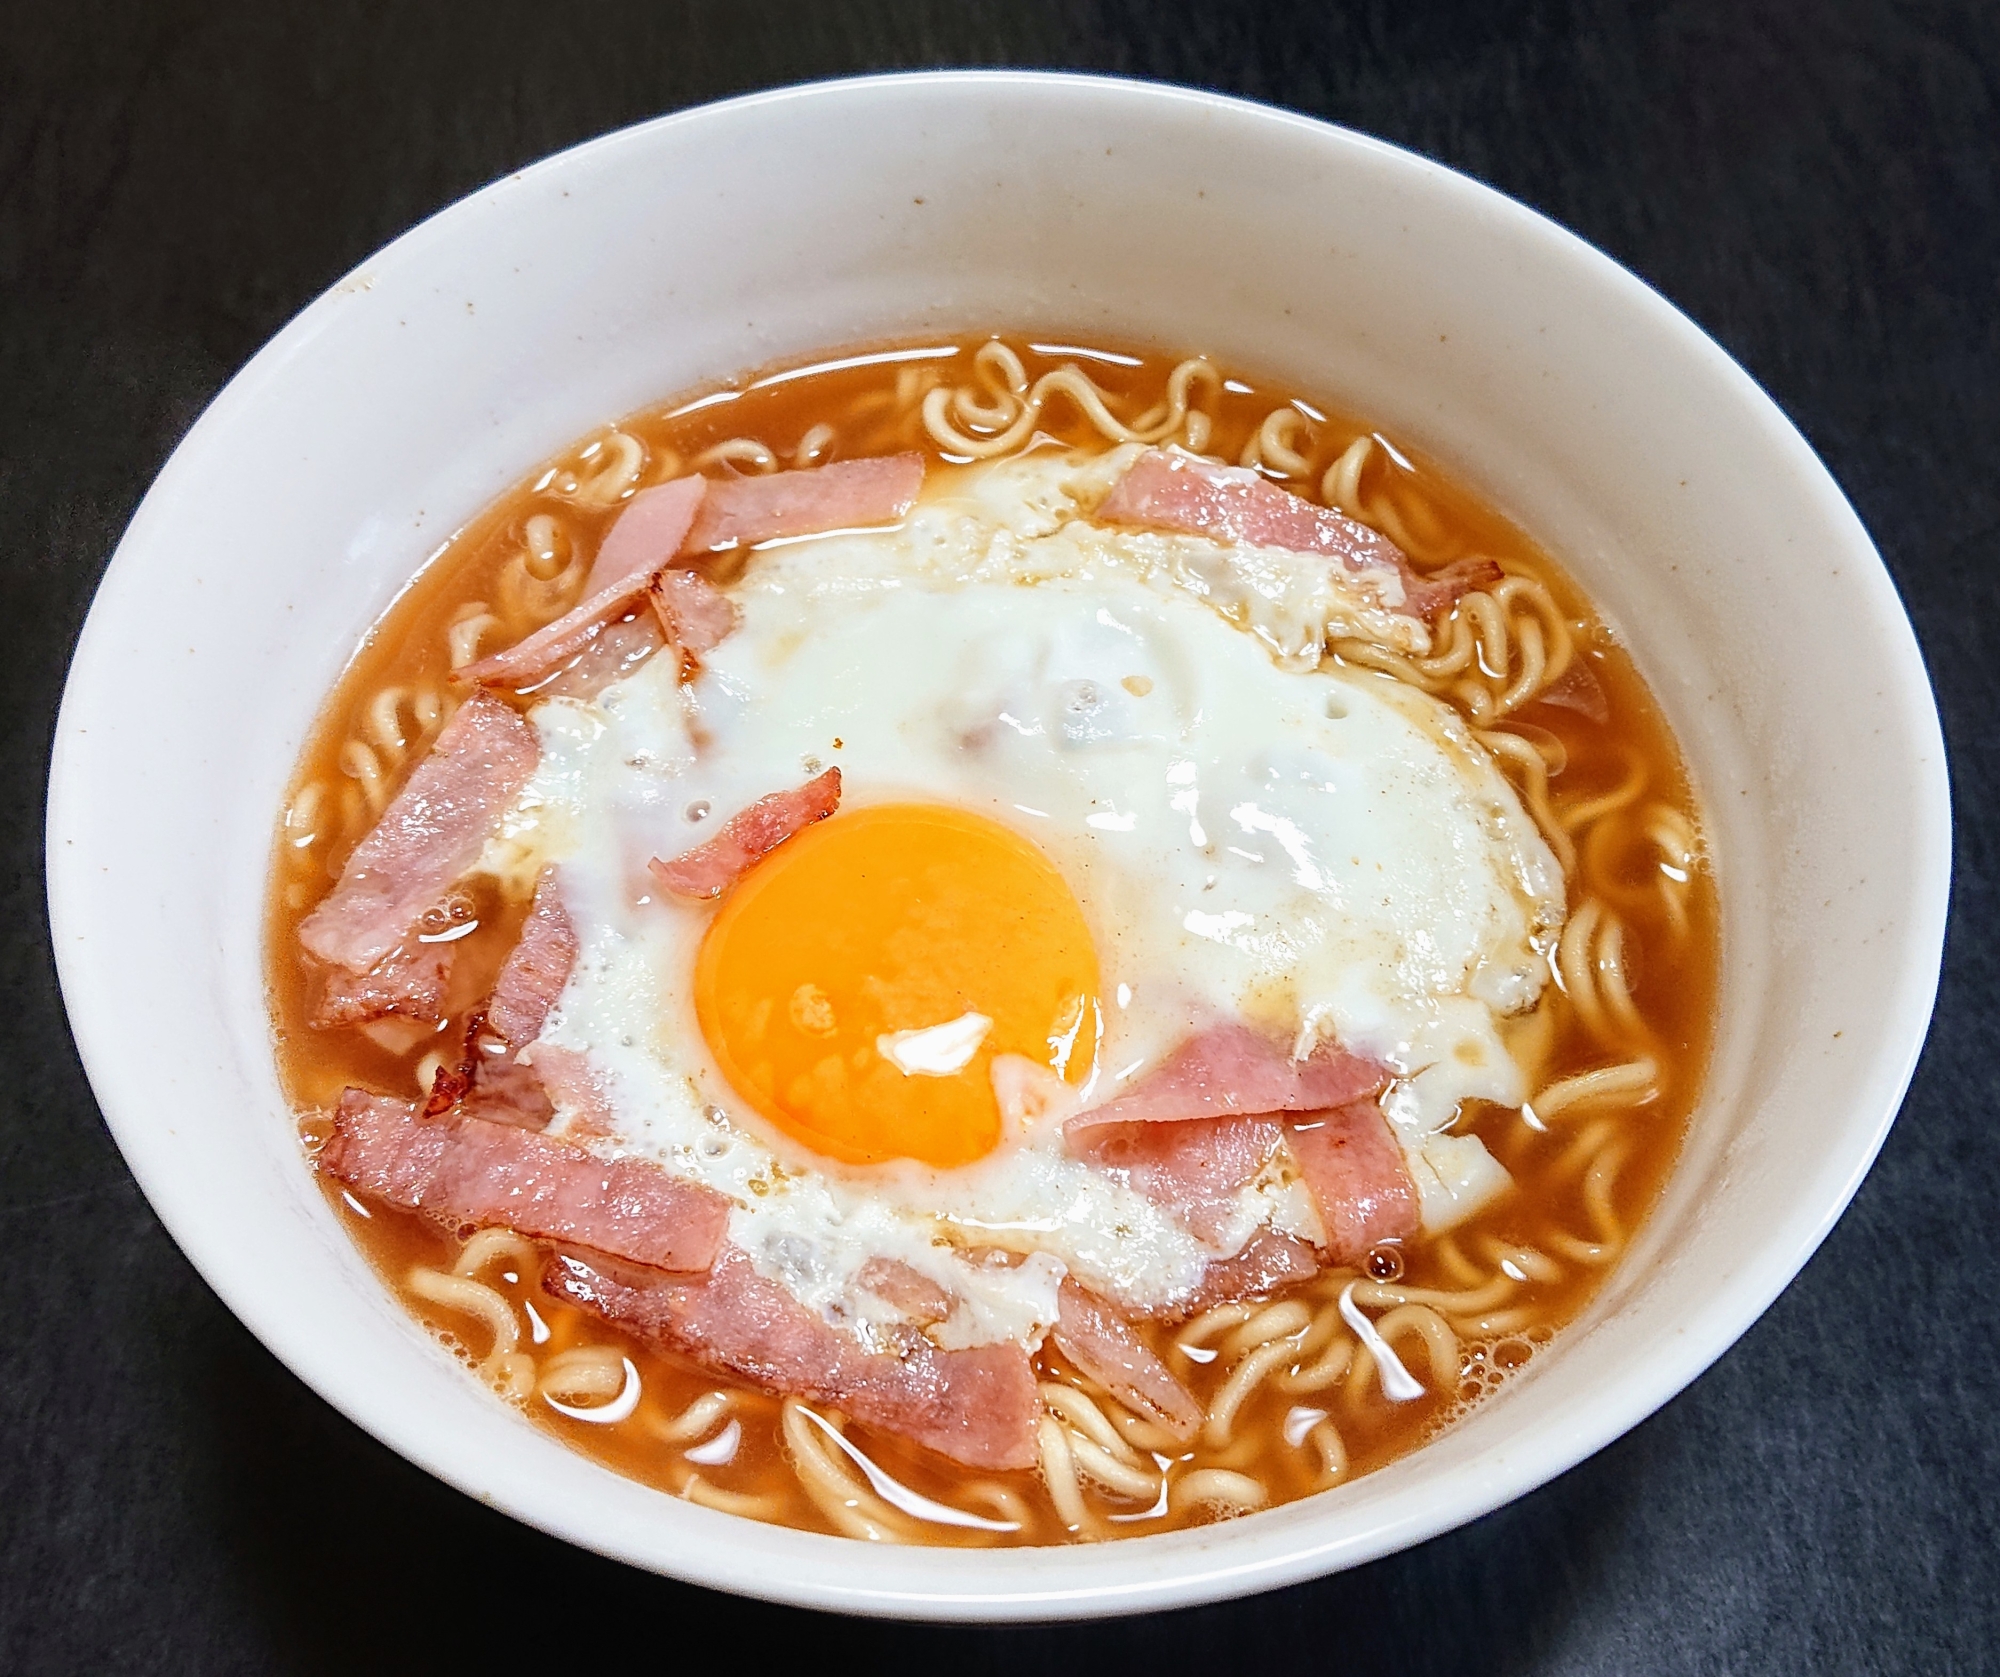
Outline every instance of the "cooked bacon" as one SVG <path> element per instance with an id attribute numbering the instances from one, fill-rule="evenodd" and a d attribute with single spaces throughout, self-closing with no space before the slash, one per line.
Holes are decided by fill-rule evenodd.
<path id="1" fill-rule="evenodd" d="M 403 1209 L 418 1210 L 454 1132 L 450 1123 L 421 1120 L 413 1103 L 350 1088 L 344 1092 L 334 1116 L 334 1129 L 317 1156 L 317 1168 L 356 1192 Z"/>
<path id="2" fill-rule="evenodd" d="M 742 1249 L 725 1245 L 705 1278 L 635 1286 L 576 1258 L 561 1257 L 545 1272 L 544 1290 L 713 1370 L 730 1374 L 768 1391 L 791 1394 L 838 1407 L 858 1422 L 905 1437 L 969 1468 L 1002 1471 L 1034 1466 L 1035 1376 L 1026 1351 L 1014 1342 L 943 1352 L 912 1331 L 893 1354 L 874 1352 L 825 1322 L 757 1272 Z"/>
<path id="3" fill-rule="evenodd" d="M 1456 604 L 1465 594 L 1490 587 L 1503 579 L 1504 573 L 1498 562 L 1486 557 L 1467 557 L 1428 573 L 1408 572 L 1405 577 L 1405 600 L 1403 609 L 1407 614 L 1426 619 Z"/>
<path id="4" fill-rule="evenodd" d="M 711 482 L 682 550 L 689 557 L 781 539 L 892 523 L 909 511 L 921 488 L 924 470 L 922 457 L 915 452 L 835 463 L 824 467 Z"/>
<path id="5" fill-rule="evenodd" d="M 588 596 L 568 612 L 503 651 L 465 664 L 452 672 L 453 681 L 498 686 L 519 691 L 538 688 L 551 678 L 586 663 L 591 666 L 606 660 L 604 651 L 587 661 L 581 658 L 616 625 L 631 620 L 632 607 L 645 593 L 650 577 L 643 573 L 618 578 Z M 641 613 L 639 633 L 650 636 L 650 651 L 663 644 L 663 638 L 652 632 L 657 626 Z M 619 652 L 621 663 L 634 648 L 624 644 L 632 639 L 632 630 L 605 643 Z"/>
<path id="6" fill-rule="evenodd" d="M 700 475 L 690 475 L 633 494 L 602 540 L 582 592 L 587 599 L 620 582 L 649 579 L 674 560 L 685 541 L 708 486 Z"/>
<path id="7" fill-rule="evenodd" d="M 535 1131 L 545 1130 L 555 1110 L 535 1068 L 516 1062 L 512 1048 L 487 1028 L 484 1013 L 474 1012 L 466 1022 L 460 1063 L 440 1066 L 418 1116 L 428 1120 L 449 1113 Z"/>
<path id="8" fill-rule="evenodd" d="M 617 1128 L 603 1071 L 586 1053 L 539 1042 L 529 1052 L 534 1071 L 557 1108 L 565 1114 L 566 1134 L 612 1136 Z"/>
<path id="9" fill-rule="evenodd" d="M 1068 1278 L 1058 1292 L 1059 1317 L 1052 1334 L 1059 1349 L 1084 1375 L 1099 1382 L 1128 1408 L 1166 1428 L 1176 1439 L 1190 1439 L 1203 1420 L 1202 1406 L 1113 1308 Z"/>
<path id="10" fill-rule="evenodd" d="M 445 1002 L 452 960 L 453 945 L 405 944 L 398 947 L 365 973 L 355 974 L 342 967 L 327 967 L 310 1024 L 316 1028 L 332 1028 L 356 1025 L 395 1017 L 433 1025 L 446 1018 Z"/>
<path id="11" fill-rule="evenodd" d="M 1070 1119 L 1065 1128 L 1069 1136 L 1109 1123 L 1156 1122 L 1330 1108 L 1375 1094 L 1389 1082 L 1390 1068 L 1327 1043 L 1304 1061 L 1295 1061 L 1286 1046 L 1242 1024 L 1227 1023 L 1197 1032 L 1126 1093 Z"/>
<path id="12" fill-rule="evenodd" d="M 1375 1244 L 1412 1235 L 1419 1226 L 1419 1201 L 1399 1147 L 1376 1101 L 1365 1098 L 1328 1111 L 1299 1114 L 1287 1120 L 1287 1138 L 1326 1228 L 1330 1261 L 1342 1265 L 1359 1264 Z"/>
<path id="13" fill-rule="evenodd" d="M 1387 537 L 1338 511 L 1321 507 L 1248 469 L 1227 467 L 1163 449 L 1150 449 L 1138 455 L 1094 514 L 1101 522 L 1203 535 L 1225 543 L 1271 547 L 1334 558 L 1351 574 L 1392 574 L 1402 585 L 1404 614 L 1424 619 L 1470 590 L 1500 579 L 1500 568 L 1488 559 L 1469 560 L 1427 577 L 1416 571 L 1400 548 Z"/>
<path id="14" fill-rule="evenodd" d="M 318 1156 L 318 1168 L 356 1191 L 455 1225 L 506 1226 L 533 1238 L 562 1241 L 661 1270 L 700 1271 L 712 1264 L 726 1232 L 729 1208 L 723 1196 L 642 1160 L 602 1160 L 574 1145 L 480 1118 L 421 1118 L 414 1104 L 349 1088 L 335 1113 L 333 1133 Z"/>
<path id="15" fill-rule="evenodd" d="M 1319 1272 L 1320 1262 L 1312 1246 L 1268 1229 L 1259 1229 L 1235 1256 L 1211 1263 L 1194 1291 L 1152 1315 L 1170 1322 L 1185 1320 L 1221 1303 L 1267 1295 L 1309 1279 Z"/>
<path id="16" fill-rule="evenodd" d="M 1609 721 L 1609 701 L 1601 682 L 1586 658 L 1578 654 L 1560 677 L 1535 695 L 1538 702 L 1572 710 L 1601 725 Z"/>
<path id="17" fill-rule="evenodd" d="M 539 752 L 535 730 L 502 700 L 477 692 L 465 701 L 441 731 L 434 746 L 351 855 L 336 886 L 300 926 L 300 942 L 316 958 L 356 973 L 368 972 L 415 933 L 422 915 L 473 864 L 500 816 L 535 770 Z"/>
<path id="18" fill-rule="evenodd" d="M 486 1014 L 487 1025 L 509 1046 L 520 1049 L 539 1035 L 547 1015 L 568 981 L 578 950 L 578 938 L 564 907 L 552 866 L 544 869 L 538 879 L 532 907 L 516 944 L 499 973 Z"/>
<path id="19" fill-rule="evenodd" d="M 1103 1123 L 1068 1136 L 1070 1150 L 1100 1168 L 1121 1171 L 1136 1191 L 1169 1211 L 1197 1238 L 1212 1244 L 1220 1240 L 1232 1217 L 1240 1190 L 1253 1180 L 1279 1144 L 1283 1130 L 1275 1117 L 1259 1116 L 1152 1123 L 1143 1121 Z"/>
<path id="20" fill-rule="evenodd" d="M 484 1041 L 469 1087 L 462 1092 L 461 1116 L 538 1132 L 546 1129 L 556 1110 L 536 1068 L 515 1061 L 501 1043 Z"/>
<path id="21" fill-rule="evenodd" d="M 520 684 L 517 689 L 538 699 L 561 697 L 592 701 L 604 688 L 630 675 L 667 645 L 667 637 L 642 598 L 633 601 L 626 615 L 605 623 L 575 651 L 562 660 L 551 672 Z"/>
<path id="22" fill-rule="evenodd" d="M 684 654 L 698 655 L 715 647 L 733 631 L 739 618 L 734 603 L 699 574 L 684 570 L 667 570 L 652 579 L 649 593 L 654 612 L 668 640 L 680 648 Z"/>
<path id="23" fill-rule="evenodd" d="M 912 1267 L 897 1260 L 875 1256 L 863 1264 L 855 1277 L 859 1285 L 899 1310 L 909 1322 L 920 1327 L 944 1321 L 952 1314 L 953 1298 L 943 1287 Z"/>
<path id="24" fill-rule="evenodd" d="M 794 789 L 763 797 L 729 819 L 716 837 L 668 862 L 653 857 L 648 868 L 663 888 L 675 895 L 698 900 L 718 897 L 765 855 L 799 831 L 834 814 L 839 804 L 842 774 L 836 766 Z"/>

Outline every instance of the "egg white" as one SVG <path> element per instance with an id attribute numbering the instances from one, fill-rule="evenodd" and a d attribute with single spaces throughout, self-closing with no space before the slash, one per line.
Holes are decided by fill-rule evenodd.
<path id="1" fill-rule="evenodd" d="M 696 949 L 713 910 L 660 897 L 644 862 L 692 848 L 753 799 L 838 763 L 848 808 L 881 801 L 945 801 L 1003 822 L 1039 845 L 1071 884 L 1097 944 L 1104 1020 L 1090 1099 L 1110 1098 L 1202 1023 L 1237 1018 L 1382 1058 L 1399 1074 L 1385 1101 L 1433 1230 L 1459 1220 L 1509 1184 L 1477 1138 L 1447 1132 L 1464 1099 L 1519 1105 L 1526 1092 L 1496 1024 L 1538 998 L 1564 902 L 1561 872 L 1497 768 L 1448 706 L 1379 676 L 1316 668 L 1329 628 L 1422 633 L 1318 560 L 1187 537 L 1101 528 L 1077 518 L 1123 461 L 1053 452 L 938 474 L 901 529 L 805 540 L 756 553 L 732 591 L 742 622 L 685 688 L 671 659 L 656 659 L 591 703 L 555 699 L 535 709 L 543 761 L 485 865 L 520 875 L 555 860 L 582 951 L 543 1039 L 588 1054 L 609 1080 L 623 1149 L 719 1188 L 734 1204 L 730 1233 L 761 1271 L 820 1313 L 868 1337 L 897 1313 L 856 1281 L 871 1257 L 905 1262 L 961 1301 L 931 1335 L 943 1346 L 1041 1340 L 1065 1272 L 1131 1309 L 1165 1308 L 1262 1226 L 1312 1239 L 1322 1232 L 1308 1195 L 1281 1162 L 1245 1191 L 1220 1244 L 1205 1247 L 1144 1196 L 1068 1154 L 1055 1124 L 1013 1134 L 988 1158 L 951 1172 L 906 1162 L 852 1170 L 815 1155 L 753 1114 L 712 1063 L 690 995 Z M 980 1247 L 1026 1255 L 1014 1268 L 966 1261 Z"/>

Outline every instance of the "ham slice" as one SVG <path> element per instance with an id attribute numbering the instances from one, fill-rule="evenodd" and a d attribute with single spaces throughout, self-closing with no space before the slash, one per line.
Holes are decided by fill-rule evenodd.
<path id="1" fill-rule="evenodd" d="M 586 600 L 619 583 L 642 583 L 677 558 L 709 485 L 700 475 L 691 475 L 633 494 L 603 538 L 582 592 Z"/>
<path id="2" fill-rule="evenodd" d="M 1058 1292 L 1059 1317 L 1052 1334 L 1058 1348 L 1086 1376 L 1098 1382 L 1135 1413 L 1159 1423 L 1178 1439 L 1190 1439 L 1204 1418 L 1202 1407 L 1153 1351 L 1109 1305 L 1067 1278 Z"/>
<path id="3" fill-rule="evenodd" d="M 634 1285 L 576 1258 L 562 1257 L 547 1268 L 544 1290 L 704 1366 L 769 1390 L 837 1406 L 858 1422 L 914 1441 L 966 1467 L 988 1471 L 1023 1469 L 1035 1465 L 1036 1381 L 1027 1352 L 1014 1342 L 943 1352 L 913 1331 L 892 1355 L 873 1351 L 826 1323 L 760 1274 L 740 1248 L 724 1247 L 704 1279 Z"/>
<path id="4" fill-rule="evenodd" d="M 1211 1263 L 1195 1290 L 1154 1315 L 1169 1322 L 1185 1320 L 1219 1304 L 1272 1294 L 1312 1278 L 1322 1267 L 1312 1246 L 1267 1229 L 1258 1230 L 1235 1256 Z"/>
<path id="5" fill-rule="evenodd" d="M 1328 1111 L 1299 1114 L 1287 1121 L 1287 1138 L 1327 1230 L 1329 1258 L 1338 1265 L 1358 1265 L 1375 1244 L 1412 1235 L 1420 1225 L 1418 1196 L 1393 1133 L 1374 1099 L 1362 1099 Z"/>
<path id="6" fill-rule="evenodd" d="M 729 819 L 716 837 L 668 862 L 653 857 L 648 868 L 661 887 L 677 896 L 698 900 L 718 897 L 765 855 L 799 831 L 835 813 L 841 793 L 841 772 L 836 766 L 798 787 L 763 797 Z"/>
<path id="7" fill-rule="evenodd" d="M 1399 546 L 1378 532 L 1337 511 L 1321 507 L 1247 469 L 1226 467 L 1159 448 L 1139 453 L 1094 514 L 1100 522 L 1202 535 L 1227 544 L 1272 547 L 1333 558 L 1350 574 L 1394 577 L 1405 596 L 1400 611 L 1422 619 L 1474 588 L 1499 579 L 1501 569 L 1490 560 L 1471 561 L 1428 578 L 1415 571 Z"/>
<path id="8" fill-rule="evenodd" d="M 1135 1190 L 1172 1213 L 1189 1232 L 1210 1245 L 1220 1242 L 1235 1211 L 1239 1191 L 1256 1177 L 1279 1144 L 1283 1131 L 1276 1117 L 1261 1116 L 1152 1123 L 1143 1121 L 1102 1123 L 1068 1136 L 1070 1151 L 1100 1168 L 1121 1171 Z"/>
<path id="9" fill-rule="evenodd" d="M 1293 1060 L 1288 1047 L 1244 1025 L 1229 1022 L 1197 1032 L 1123 1095 L 1070 1118 L 1064 1129 L 1072 1139 L 1088 1129 L 1111 1123 L 1154 1122 L 1320 1109 L 1344 1105 L 1379 1092 L 1391 1078 L 1389 1067 L 1325 1044 L 1304 1061 Z"/>
<path id="10" fill-rule="evenodd" d="M 487 1011 L 487 1024 L 509 1047 L 520 1048 L 533 1041 L 540 1033 L 547 1015 L 566 985 L 578 951 L 578 939 L 560 897 L 553 866 L 539 876 L 532 907 L 515 946 L 499 973 Z"/>
<path id="11" fill-rule="evenodd" d="M 350 857 L 335 888 L 300 925 L 301 943 L 316 958 L 354 973 L 367 973 L 414 935 L 423 914 L 473 864 L 501 815 L 533 773 L 539 754 L 535 730 L 501 699 L 475 693 L 452 715 L 431 750 Z"/>
<path id="12" fill-rule="evenodd" d="M 690 656 L 708 651 L 733 632 L 738 619 L 735 604 L 699 574 L 684 570 L 666 570 L 653 579 L 648 592 L 654 612 L 668 640 Z"/>
<path id="13" fill-rule="evenodd" d="M 368 972 L 356 974 L 339 967 L 327 968 L 310 1023 L 317 1028 L 345 1027 L 396 1017 L 433 1025 L 444 1021 L 453 945 L 402 944 Z"/>
<path id="14" fill-rule="evenodd" d="M 924 473 L 923 458 L 915 452 L 835 463 L 824 467 L 711 482 L 681 551 L 690 557 L 781 539 L 892 523 L 908 512 L 921 489 Z"/>
<path id="15" fill-rule="evenodd" d="M 723 1196 L 641 1160 L 602 1160 L 578 1147 L 515 1127 L 467 1117 L 424 1119 L 414 1104 L 349 1088 L 334 1116 L 334 1130 L 318 1157 L 318 1169 L 361 1194 L 456 1225 L 505 1226 L 533 1238 L 566 1242 L 659 1270 L 705 1271 L 721 1248 L 730 1209 Z"/>

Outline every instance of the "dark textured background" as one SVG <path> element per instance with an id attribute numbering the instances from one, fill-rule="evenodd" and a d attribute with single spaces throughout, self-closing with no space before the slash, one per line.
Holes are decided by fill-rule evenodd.
<path id="1" fill-rule="evenodd" d="M 8 1261 L 0 1328 L 0 1671 L 279 1672 L 685 1663 L 701 1645 L 760 1670 L 848 1657 L 994 1673 L 1057 1663 L 1086 1671 L 1592 1672 L 1999 1671 L 1996 1187 L 1993 913 L 2000 524 L 2000 9 L 1976 4 L 1658 5 L 1082 3 L 1004 5 L 928 0 L 448 7 L 8 4 L 0 20 L 0 994 L 0 1221 Z M 496 174 L 606 129 L 724 94 L 832 73 L 954 64 L 1067 65 L 1193 82 L 1322 115 L 1430 154 L 1550 213 L 1649 279 L 1743 360 L 1819 448 L 1875 535 L 1925 640 L 1956 759 L 1958 874 L 1941 1009 L 1906 1111 L 1853 1208 L 1794 1287 L 1711 1373 L 1644 1427 L 1543 1491 L 1465 1530 L 1351 1574 L 1239 1604 L 1125 1623 L 1006 1632 L 847 1623 L 708 1595 L 570 1551 L 432 1483 L 314 1399 L 222 1310 L 157 1226 L 107 1137 L 69 1045 L 47 951 L 40 867 L 41 785 L 63 669 L 95 581 L 146 485 L 205 402 L 286 318 L 381 242 Z"/>

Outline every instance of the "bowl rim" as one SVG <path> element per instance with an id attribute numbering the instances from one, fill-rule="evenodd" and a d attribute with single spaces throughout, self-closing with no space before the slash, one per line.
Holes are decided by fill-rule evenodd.
<path id="1" fill-rule="evenodd" d="M 781 1576 L 750 1576 L 714 1563 L 696 1546 L 666 1562 L 593 1531 L 588 1513 L 549 1499 L 536 1509 L 498 1501 L 511 1516 L 574 1545 L 699 1584 L 774 1602 L 870 1616 L 992 1622 L 1107 1616 L 1193 1605 L 1279 1587 L 1387 1555 L 1473 1520 L 1551 1480 L 1644 1421 L 1726 1353 L 1789 1284 L 1846 1209 L 1895 1121 L 1923 1048 L 1940 975 L 1951 874 L 1950 788 L 1940 720 L 1914 629 L 1887 570 L 1834 478 L 1781 408 L 1711 336 L 1643 279 L 1549 217 L 1481 181 L 1421 154 L 1315 117 L 1205 90 L 1129 77 L 1013 69 L 916 71 L 812 80 L 690 107 L 602 134 L 513 170 L 442 207 L 358 263 L 293 316 L 218 392 L 158 472 L 101 576 L 74 649 L 54 733 L 45 832 L 47 906 L 57 975 L 78 1053 L 115 1144 L 169 1234 L 223 1303 L 313 1392 L 405 1459 L 464 1493 L 494 1504 L 497 1499 L 454 1464 L 398 1435 L 300 1355 L 203 1242 L 198 1208 L 169 1186 L 147 1146 L 147 1113 L 118 1098 L 116 1020 L 96 1007 L 91 963 L 71 933 L 90 882 L 62 838 L 80 825 L 87 746 L 81 728 L 97 664 L 114 654 L 105 625 L 122 579 L 165 521 L 177 464 L 284 379 L 290 359 L 339 318 L 341 294 L 369 276 L 419 261 L 527 178 L 553 175 L 609 153 L 651 145 L 659 134 L 754 110 L 944 86 L 980 91 L 1053 89 L 1159 102 L 1283 127 L 1379 158 L 1546 243 L 1645 310 L 1755 414 L 1774 447 L 1792 456 L 1834 525 L 1844 522 L 1871 564 L 1872 607 L 1897 679 L 1923 691 L 1924 798 L 1912 817 L 1924 854 L 1901 947 L 1912 953 L 1884 1010 L 1896 1020 L 1894 1065 L 1885 1051 L 1870 1068 L 1880 1104 L 1837 1189 L 1787 1246 L 1760 1253 L 1754 1269 L 1695 1316 L 1670 1345 L 1590 1408 L 1590 1424 L 1535 1452 L 1510 1452 L 1470 1491 L 1355 1536 L 1302 1534 L 1277 1549 L 1232 1543 L 1183 1549 L 1170 1566 L 1147 1567 L 1180 1533 L 1119 1540 L 1136 1564 L 1118 1584 L 1021 1587 L 1000 1575 L 982 1589 L 834 1586 Z M 978 1552 L 1052 1558 L 1061 1548 Z M 850 1540 L 792 1533 L 826 1545 Z"/>

